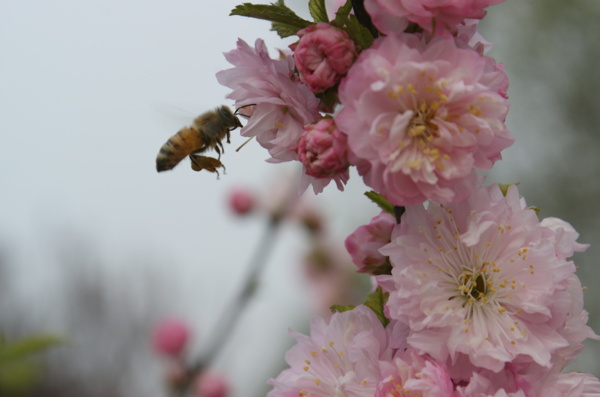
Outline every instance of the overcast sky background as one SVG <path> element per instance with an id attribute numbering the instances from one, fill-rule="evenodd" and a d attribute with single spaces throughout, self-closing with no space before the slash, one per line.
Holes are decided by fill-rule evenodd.
<path id="1" fill-rule="evenodd" d="M 196 329 L 208 329 L 242 277 L 247 260 L 265 223 L 258 217 L 242 220 L 230 216 L 225 201 L 228 191 L 237 186 L 247 186 L 262 194 L 299 171 L 294 166 L 266 164 L 267 152 L 253 142 L 237 153 L 233 150 L 245 140 L 236 133 L 222 158 L 228 172 L 218 180 L 213 173 L 191 171 L 186 160 L 172 172 L 155 173 L 155 156 L 166 139 L 200 113 L 225 103 L 228 90 L 217 83 L 214 73 L 230 66 L 221 54 L 234 48 L 238 36 L 250 43 L 263 36 L 271 50 L 288 44 L 269 31 L 267 22 L 227 16 L 238 0 L 201 1 L 183 0 L 72 1 L 63 0 L 0 0 L 0 245 L 11 257 L 11 288 L 15 301 L 0 303 L 0 309 L 20 308 L 29 323 L 58 332 L 76 334 L 53 310 L 52 296 L 60 290 L 64 264 L 54 263 L 57 250 L 78 251 L 96 257 L 85 266 L 107 265 L 98 278 L 130 291 L 127 304 L 135 308 L 157 303 L 157 312 L 187 317 Z M 299 319 L 308 315 L 307 290 L 298 281 L 298 253 L 302 252 L 303 234 L 287 227 L 278 241 L 261 290 L 235 340 L 218 362 L 234 376 L 237 395 L 260 390 L 287 343 L 286 331 L 289 326 L 302 327 Z M 498 163 L 494 181 L 510 182 L 539 171 L 536 160 L 545 156 L 538 151 L 551 150 L 555 140 L 539 139 L 533 124 L 541 130 L 561 122 L 552 118 L 552 106 L 542 104 L 543 88 L 528 86 L 509 65 L 511 109 L 509 125 L 517 137 L 517 144 L 505 152 L 505 161 Z M 340 239 L 378 212 L 362 198 L 363 185 L 355 173 L 343 195 L 330 185 L 317 199 L 329 211 L 334 235 Z M 523 3 L 514 0 L 490 9 L 487 39 L 497 44 L 493 55 L 507 64 L 499 55 L 510 54 L 511 36 L 504 34 L 522 21 L 510 19 L 525 12 Z M 149 365 L 151 375 L 141 373 L 131 381 L 134 393 L 157 396 L 157 365 Z M 524 109 L 534 90 L 539 91 L 535 122 Z M 148 271 L 156 275 L 152 290 L 140 284 Z M 290 5 L 306 15 L 304 1 L 287 1 Z M 532 131 L 525 137 L 518 131 Z"/>

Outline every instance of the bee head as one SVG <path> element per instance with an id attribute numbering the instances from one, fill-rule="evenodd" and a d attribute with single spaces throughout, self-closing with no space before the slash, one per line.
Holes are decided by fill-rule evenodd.
<path id="1" fill-rule="evenodd" d="M 223 123 L 230 131 L 238 128 L 243 127 L 238 117 L 231 111 L 229 107 L 225 106 L 220 107 L 215 110 L 219 115 L 220 118 Z"/>

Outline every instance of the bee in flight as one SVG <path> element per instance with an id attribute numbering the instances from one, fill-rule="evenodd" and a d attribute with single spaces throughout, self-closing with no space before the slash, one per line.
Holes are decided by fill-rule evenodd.
<path id="1" fill-rule="evenodd" d="M 161 147 L 156 159 L 156 169 L 160 172 L 173 169 L 184 157 L 189 156 L 192 163 L 192 170 L 199 171 L 205 169 L 210 172 L 215 172 L 219 175 L 217 168 L 225 168 L 220 160 L 220 156 L 224 149 L 222 141 L 225 137 L 230 144 L 230 132 L 242 126 L 236 112 L 234 113 L 226 106 L 221 106 L 212 111 L 207 112 L 197 117 L 191 126 L 182 129 L 168 139 L 166 143 Z M 198 154 L 214 148 L 218 155 L 217 159 Z"/>

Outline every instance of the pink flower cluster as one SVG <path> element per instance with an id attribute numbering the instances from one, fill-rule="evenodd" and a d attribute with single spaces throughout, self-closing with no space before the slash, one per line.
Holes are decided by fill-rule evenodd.
<path id="1" fill-rule="evenodd" d="M 333 179 L 341 191 L 348 180 L 347 165 L 356 166 L 366 185 L 381 193 L 394 205 L 416 204 L 431 199 L 442 202 L 460 201 L 468 196 L 478 170 L 488 170 L 501 156 L 501 151 L 513 143 L 513 138 L 504 123 L 508 109 L 506 98 L 508 81 L 500 65 L 482 53 L 488 45 L 477 33 L 476 18 L 482 18 L 485 7 L 501 0 L 434 0 L 373 0 L 364 2 L 377 28 L 386 33 L 367 48 L 355 43 L 343 26 L 319 22 L 297 32 L 299 40 L 290 46 L 292 54 L 276 60 L 269 57 L 264 42 L 258 39 L 253 49 L 240 39 L 237 48 L 225 56 L 234 67 L 217 73 L 218 81 L 234 90 L 229 95 L 237 107 L 248 106 L 249 122 L 242 129 L 242 135 L 256 138 L 270 153 L 272 162 L 300 160 L 304 166 L 304 188 L 311 184 L 318 194 Z M 324 158 L 325 153 L 332 154 L 332 141 L 304 131 L 319 129 L 323 113 L 334 112 L 335 128 L 335 157 Z M 416 33 L 402 33 L 409 23 L 420 23 L 424 30 Z M 391 22 L 395 29 L 385 29 Z"/>
<path id="2" fill-rule="evenodd" d="M 337 394 L 370 397 L 393 397 L 407 395 L 436 396 L 586 396 L 600 393 L 600 381 L 593 376 L 561 372 L 581 349 L 583 340 L 597 337 L 587 325 L 587 313 L 583 308 L 582 289 L 569 256 L 588 247 L 576 242 L 578 235 L 568 223 L 555 218 L 539 221 L 534 210 L 527 207 L 514 185 L 510 187 L 506 196 L 495 186 L 476 188 L 468 199 L 458 203 L 408 206 L 399 224 L 394 224 L 390 234 L 381 232 L 379 253 L 391 262 L 391 273 L 375 276 L 377 283 L 389 296 L 383 310 L 390 321 L 386 328 L 369 308 L 360 306 L 351 311 L 334 314 L 328 325 L 318 318 L 312 321 L 310 337 L 292 333 L 298 343 L 287 353 L 286 360 L 290 367 L 269 383 L 275 388 L 267 397 L 318 396 Z M 369 233 L 361 231 L 354 234 L 353 244 L 370 243 Z M 376 216 L 370 226 L 390 223 Z"/>

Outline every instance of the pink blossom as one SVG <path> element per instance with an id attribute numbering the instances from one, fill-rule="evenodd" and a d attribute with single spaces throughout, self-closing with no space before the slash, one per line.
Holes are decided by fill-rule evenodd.
<path id="1" fill-rule="evenodd" d="M 189 338 L 189 328 L 184 322 L 177 320 L 164 320 L 157 325 L 153 331 L 152 340 L 155 351 L 166 356 L 176 356 L 180 355 L 186 346 Z"/>
<path id="2" fill-rule="evenodd" d="M 340 81 L 341 77 L 347 73 L 356 56 L 356 49 L 354 43 L 350 38 L 347 33 L 325 22 L 320 22 L 301 30 L 297 33 L 301 40 L 289 47 L 294 51 L 294 59 L 301 79 L 314 93 L 320 93 L 332 87 Z"/>
<path id="3" fill-rule="evenodd" d="M 315 194 L 322 192 L 323 188 L 333 180 L 336 184 L 339 190 L 343 191 L 345 185 L 349 178 L 349 166 L 347 152 L 347 136 L 337 128 L 333 119 L 323 119 L 316 123 L 308 125 L 304 127 L 304 131 L 298 140 L 297 145 L 293 150 L 297 152 L 300 161 L 304 167 L 304 173 L 310 177 L 309 182 L 312 183 Z"/>
<path id="4" fill-rule="evenodd" d="M 358 272 L 376 275 L 381 274 L 389 274 L 391 270 L 391 265 L 388 257 L 383 255 L 379 251 L 380 248 L 390 243 L 391 239 L 392 230 L 396 224 L 395 217 L 386 212 L 381 212 L 380 214 L 372 218 L 369 224 L 358 227 L 355 231 L 346 238 L 345 243 L 346 249 L 350 254 L 355 265 L 359 268 Z"/>
<path id="5" fill-rule="evenodd" d="M 386 332 L 378 319 L 370 309 L 364 306 L 359 306 L 352 310 L 333 314 L 328 324 L 317 316 L 311 321 L 309 337 L 290 331 L 297 342 L 286 354 L 286 361 L 290 367 L 282 372 L 276 379 L 269 380 L 269 384 L 275 388 L 266 397 L 331 396 L 342 395 L 350 397 L 373 397 L 377 385 L 380 379 L 379 360 L 391 360 L 391 353 L 388 348 Z"/>
<path id="6" fill-rule="evenodd" d="M 568 223 L 558 218 L 550 217 L 542 220 L 541 223 L 544 227 L 551 229 L 555 232 L 556 239 L 555 243 L 556 253 L 560 258 L 564 259 L 572 256 L 576 252 L 581 252 L 586 250 L 589 246 L 589 244 L 582 244 L 575 242 L 579 236 L 579 233 Z"/>
<path id="7" fill-rule="evenodd" d="M 229 382 L 222 376 L 215 373 L 208 372 L 210 373 L 202 373 L 196 381 L 194 389 L 195 389 L 195 394 L 200 397 L 227 397 L 230 393 L 230 389 Z"/>
<path id="8" fill-rule="evenodd" d="M 497 186 L 475 189 L 466 201 L 446 205 L 430 202 L 427 209 L 420 205 L 408 206 L 401 222 L 393 231 L 391 243 L 379 251 L 389 256 L 393 267 L 391 276 L 379 276 L 379 282 L 390 295 L 387 304 L 388 316 L 409 326 L 408 344 L 430 355 L 441 363 L 465 367 L 470 365 L 498 372 L 509 362 L 522 365 L 532 363 L 545 367 L 552 366 L 552 357 L 568 347 L 595 335 L 587 325 L 587 315 L 582 306 L 582 291 L 576 277 L 574 264 L 556 255 L 557 231 L 540 224 L 534 211 L 521 200 L 516 186 L 511 186 L 505 198 Z"/>
<path id="9" fill-rule="evenodd" d="M 556 384 L 552 387 L 547 389 L 545 393 L 539 395 L 550 396 L 553 390 L 557 396 L 566 397 L 591 397 L 600 395 L 600 380 L 591 374 L 587 374 L 574 372 L 571 372 L 562 374 L 557 377 Z"/>
<path id="10" fill-rule="evenodd" d="M 408 395 L 412 396 L 433 397 L 446 397 L 454 395 L 454 386 L 449 376 L 444 367 L 424 355 L 420 355 L 413 349 L 409 348 L 398 352 L 392 361 L 388 362 L 383 361 L 380 363 L 382 374 L 382 381 L 378 384 L 375 397 L 397 397 L 405 394 L 398 394 L 399 391 L 406 391 Z"/>
<path id="11" fill-rule="evenodd" d="M 436 38 L 426 45 L 412 35 L 393 36 L 378 39 L 372 47 L 362 52 L 339 88 L 339 97 L 343 107 L 335 118 L 338 127 L 347 134 L 350 151 L 350 162 L 356 165 L 366 184 L 383 195 L 394 205 L 418 204 L 429 198 L 441 202 L 458 201 L 468 197 L 475 179 L 475 170 L 488 170 L 501 156 L 500 152 L 514 141 L 504 122 L 509 107 L 504 96 L 508 78 L 491 60 L 468 48 L 458 48 L 453 39 Z"/>
<path id="12" fill-rule="evenodd" d="M 448 35 L 458 25 L 466 19 L 482 19 L 486 14 L 485 7 L 500 3 L 505 0 L 365 0 L 365 8 L 370 15 L 373 23 L 380 31 L 386 34 L 399 33 L 404 31 L 409 23 L 415 23 L 428 32 L 438 35 Z"/>
<path id="13" fill-rule="evenodd" d="M 255 137 L 259 144 L 267 149 L 272 157 L 269 161 L 278 162 L 298 159 L 296 153 L 292 150 L 303 131 L 303 126 L 312 123 L 321 117 L 318 111 L 319 102 L 308 87 L 299 81 L 294 80 L 294 63 L 291 57 L 275 60 L 270 58 L 263 40 L 257 38 L 254 49 L 240 38 L 237 43 L 237 48 L 225 54 L 226 58 L 234 67 L 217 73 L 218 82 L 234 90 L 227 97 L 234 100 L 236 107 L 256 105 L 244 113 L 252 113 L 249 121 L 241 130 L 242 136 Z"/>
<path id="14" fill-rule="evenodd" d="M 229 195 L 229 205 L 231 209 L 235 214 L 240 215 L 245 215 L 251 212 L 254 208 L 256 204 L 255 201 L 256 201 L 255 197 L 248 189 L 240 188 L 235 188 Z"/>

